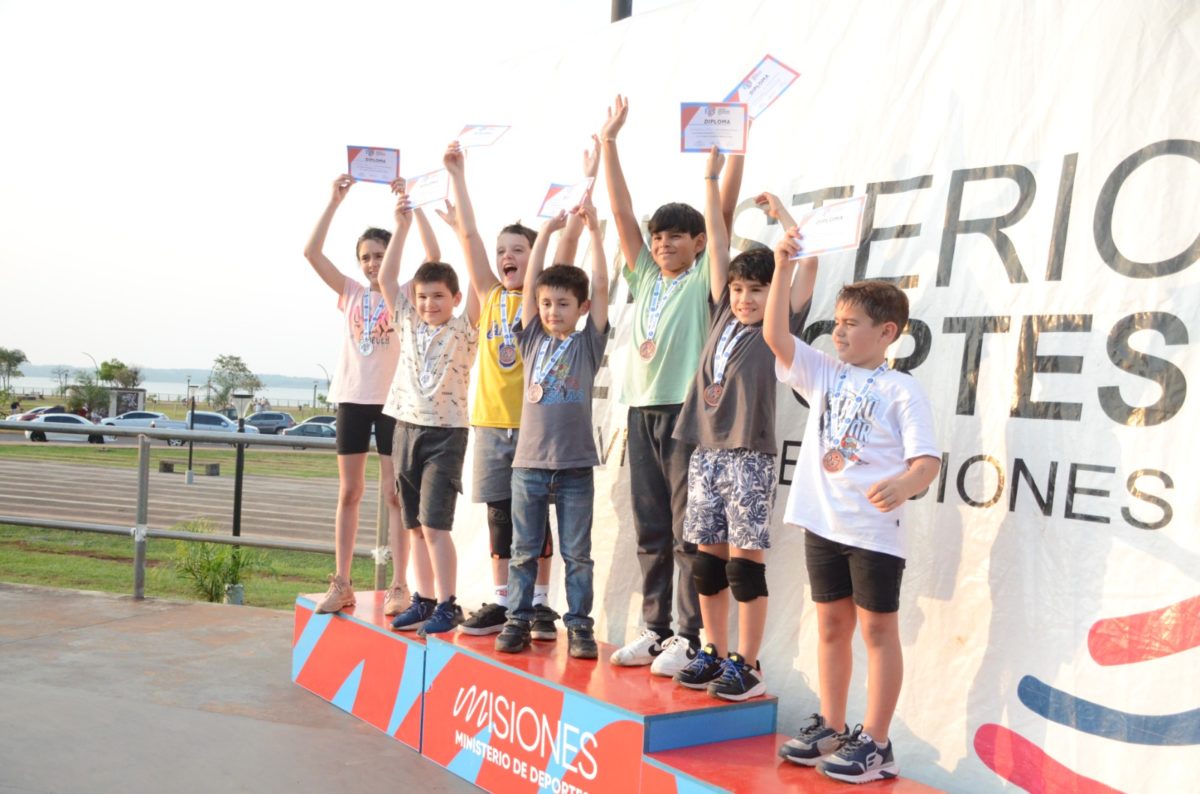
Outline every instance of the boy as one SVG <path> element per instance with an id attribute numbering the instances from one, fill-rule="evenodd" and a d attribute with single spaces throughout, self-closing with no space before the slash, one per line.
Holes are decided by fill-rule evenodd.
<path id="1" fill-rule="evenodd" d="M 612 664 L 628 666 L 653 664 L 652 671 L 669 677 L 686 665 L 693 649 L 698 648 L 701 617 L 692 573 L 697 548 L 682 538 L 690 444 L 673 439 L 676 421 L 698 363 L 709 325 L 710 277 L 703 215 L 687 204 L 666 204 L 649 219 L 650 247 L 646 247 L 618 157 L 616 138 L 628 115 L 628 102 L 618 95 L 600 132 L 608 190 L 625 266 L 623 272 L 634 299 L 633 337 L 624 370 L 622 401 L 629 406 L 627 432 L 633 514 L 642 576 L 643 616 L 646 628 L 639 636 L 612 654 Z M 729 225 L 741 177 L 742 157 L 731 158 L 722 192 L 722 211 Z M 663 654 L 665 640 L 672 635 L 672 599 L 676 566 L 680 577 L 676 601 L 679 633 L 688 643 L 672 643 L 672 653 Z"/>
<path id="2" fill-rule="evenodd" d="M 473 462 L 473 501 L 486 503 L 495 596 L 458 626 L 458 631 L 478 636 L 501 631 L 508 606 L 508 574 L 512 543 L 512 462 L 518 440 L 524 394 L 523 363 L 512 326 L 521 316 L 523 281 L 536 232 L 517 223 L 501 229 L 496 246 L 496 273 L 492 271 L 476 221 L 466 183 L 464 156 L 457 142 L 452 142 L 443 156 L 457 206 L 448 205 L 447 212 L 438 214 L 453 227 L 462 245 L 474 288 L 467 300 L 480 307 L 478 377 L 470 423 L 475 427 Z M 539 640 L 555 640 L 557 614 L 548 603 L 552 540 L 548 518 L 534 590 L 531 636 Z M 554 261 L 573 261 L 582 221 L 571 218 Z M 595 176 L 599 152 L 584 157 L 585 176 Z"/>
<path id="3" fill-rule="evenodd" d="M 419 630 L 423 635 L 450 631 L 460 620 L 461 610 L 455 603 L 456 554 L 451 534 L 468 433 L 466 404 L 470 370 L 477 342 L 477 311 L 470 306 L 457 318 L 452 312 L 462 299 L 454 269 L 442 262 L 426 262 L 419 267 L 411 282 L 401 287 L 398 282 L 401 255 L 413 214 L 407 195 L 402 192 L 395 207 L 396 229 L 386 251 L 378 280 L 399 337 L 400 357 L 384 412 L 397 419 L 393 446 L 394 464 L 405 526 L 412 533 L 411 554 L 417 586 L 408 608 L 398 614 L 391 625 L 397 630 Z M 436 594 L 436 600 L 422 594 Z"/>
<path id="4" fill-rule="evenodd" d="M 768 595 L 764 557 L 770 545 L 769 531 L 776 483 L 775 382 L 772 369 L 773 355 L 763 339 L 762 324 L 767 295 L 775 269 L 772 251 L 761 247 L 739 254 L 730 264 L 728 233 L 720 213 L 717 179 L 723 158 L 714 146 L 706 165 L 706 215 L 713 298 L 716 302 L 711 328 L 699 367 L 675 428 L 675 438 L 696 446 L 690 461 L 684 539 L 700 548 L 693 568 L 707 643 L 675 677 L 677 684 L 692 689 L 706 689 L 711 696 L 737 702 L 765 694 L 766 689 L 758 659 L 766 619 Z M 801 332 L 815 277 L 816 259 L 809 258 L 790 286 L 790 332 Z M 787 228 L 794 224 L 777 197 L 765 193 L 756 200 Z M 739 652 L 729 643 L 729 594 L 738 602 Z"/>
<path id="5" fill-rule="evenodd" d="M 888 732 L 903 678 L 898 619 L 900 587 L 906 552 L 902 515 L 905 501 L 924 490 L 936 476 L 940 462 L 929 402 L 914 377 L 887 368 L 886 352 L 908 322 L 908 300 L 902 291 L 883 281 L 864 281 L 843 287 L 837 298 L 832 336 L 838 358 L 817 351 L 787 331 L 785 288 L 796 266 L 792 258 L 801 248 L 799 231 L 792 228 L 775 248 L 776 274 L 769 293 L 763 335 L 776 357 L 776 375 L 812 405 L 784 520 L 805 529 L 806 565 L 817 613 L 820 712 L 779 750 L 786 761 L 813 766 L 832 778 L 857 784 L 898 775 Z M 864 722 L 851 732 L 846 729 L 845 714 L 852 667 L 852 640 L 856 622 L 860 622 L 868 659 L 867 706 Z"/>
<path id="6" fill-rule="evenodd" d="M 593 467 L 600 463 L 592 433 L 592 386 L 607 343 L 608 279 L 600 229 L 594 207 L 588 201 L 576 211 L 585 219 L 590 233 L 593 276 L 591 303 L 588 299 L 587 273 L 570 264 L 555 264 L 541 273 L 549 235 L 566 224 L 565 212 L 545 223 L 537 239 L 526 275 L 518 342 L 529 365 L 526 369 L 522 429 L 513 464 L 513 551 L 509 575 L 511 599 L 507 622 L 495 642 L 497 652 L 517 653 L 529 647 L 533 613 L 531 588 L 548 518 L 550 499 L 554 499 L 568 606 L 564 621 L 568 628 L 569 653 L 572 658 L 595 659 L 598 654 L 590 615 L 593 598 L 593 563 L 590 556 L 594 492 Z M 579 319 L 591 312 L 578 331 Z"/>

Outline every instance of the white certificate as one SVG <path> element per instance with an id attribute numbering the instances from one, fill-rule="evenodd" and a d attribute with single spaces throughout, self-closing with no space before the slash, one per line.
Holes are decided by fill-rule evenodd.
<path id="1" fill-rule="evenodd" d="M 792 259 L 858 248 L 866 196 L 860 196 L 851 199 L 835 202 L 810 211 L 798 219 L 797 226 L 802 237 L 802 248 Z"/>
<path id="2" fill-rule="evenodd" d="M 348 173 L 357 181 L 363 181 L 390 184 L 399 177 L 400 151 L 397 149 L 348 146 Z"/>
<path id="3" fill-rule="evenodd" d="M 745 102 L 748 106 L 748 112 L 751 119 L 756 119 L 799 77 L 799 73 L 767 54 L 725 99 L 726 102 Z"/>
<path id="4" fill-rule="evenodd" d="M 549 218 L 555 216 L 561 211 L 571 212 L 580 206 L 593 184 L 593 178 L 589 177 L 584 180 L 573 185 L 551 184 L 548 190 L 538 214 L 539 217 Z"/>
<path id="5" fill-rule="evenodd" d="M 405 179 L 405 191 L 409 198 L 413 207 L 418 207 L 445 199 L 448 194 L 449 181 L 447 169 L 439 169 L 435 171 L 411 177 Z"/>
<path id="6" fill-rule="evenodd" d="M 681 103 L 681 152 L 708 152 L 714 144 L 721 152 L 741 154 L 745 153 L 746 143 L 747 106 L 743 103 Z"/>
<path id="7" fill-rule="evenodd" d="M 489 146 L 493 144 L 509 130 L 511 126 L 501 125 L 466 125 L 457 137 L 461 148 L 485 146 Z"/>

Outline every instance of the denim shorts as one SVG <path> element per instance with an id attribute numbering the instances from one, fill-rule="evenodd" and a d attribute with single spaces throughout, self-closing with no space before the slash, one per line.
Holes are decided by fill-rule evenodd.
<path id="1" fill-rule="evenodd" d="M 512 499 L 512 465 L 520 430 L 514 429 L 475 426 L 474 431 L 472 493 L 472 501 L 478 503 L 495 502 Z"/>
<path id="2" fill-rule="evenodd" d="M 467 428 L 447 428 L 423 426 L 397 421 L 393 449 L 393 459 L 404 525 L 408 529 L 423 528 L 445 530 L 452 530 L 457 498 L 462 491 L 462 473 L 468 434 Z"/>
<path id="3" fill-rule="evenodd" d="M 833 602 L 853 595 L 855 605 L 872 612 L 889 613 L 898 611 L 901 582 L 905 563 L 904 559 L 886 553 L 862 549 L 833 541 L 805 529 L 806 565 L 809 577 L 813 601 L 820 603 Z"/>

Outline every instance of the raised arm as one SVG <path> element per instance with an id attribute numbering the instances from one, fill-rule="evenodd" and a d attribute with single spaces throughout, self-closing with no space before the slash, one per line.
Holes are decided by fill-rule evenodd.
<path id="1" fill-rule="evenodd" d="M 567 221 L 565 212 L 560 212 L 556 216 L 545 221 L 542 226 L 532 247 L 526 271 L 522 295 L 522 319 L 523 325 L 538 316 L 537 300 L 535 284 L 544 267 L 544 262 L 550 236 L 555 232 L 565 227 Z"/>
<path id="2" fill-rule="evenodd" d="M 592 292 L 589 312 L 591 320 L 598 331 L 602 332 L 607 328 L 608 292 L 609 288 L 606 257 L 603 248 L 603 239 L 596 210 L 589 197 L 575 212 L 589 229 L 591 253 L 591 268 Z"/>
<path id="3" fill-rule="evenodd" d="M 795 227 L 791 227 L 775 246 L 775 270 L 770 287 L 764 314 L 763 335 L 766 342 L 782 366 L 791 368 L 795 353 L 795 339 L 791 333 L 789 323 L 789 300 L 796 264 L 791 258 L 800 248 L 800 237 Z"/>
<path id="4" fill-rule="evenodd" d="M 789 306 L 792 312 L 798 312 L 813 295 L 818 263 L 817 257 L 807 257 L 796 261 L 797 268 L 791 286 Z M 764 192 L 755 197 L 755 204 L 769 216 L 779 222 L 784 230 L 791 229 L 797 225 L 779 197 L 769 192 Z"/>
<path id="5" fill-rule="evenodd" d="M 305 257 L 321 279 L 332 289 L 340 295 L 344 289 L 345 277 L 325 255 L 323 249 L 331 222 L 337 210 L 355 180 L 347 174 L 342 174 L 334 180 L 329 201 L 310 236 L 304 250 Z"/>
<path id="6" fill-rule="evenodd" d="M 602 147 L 605 175 L 612 211 L 620 245 L 628 269 L 635 269 L 638 256 L 645 245 L 637 219 L 633 209 L 632 202 L 618 156 L 616 138 L 628 115 L 628 101 L 619 94 L 613 106 L 608 109 L 607 116 L 599 135 Z"/>
<path id="7" fill-rule="evenodd" d="M 406 193 L 400 192 L 397 197 L 394 213 L 396 225 L 392 238 L 387 247 L 378 277 L 380 288 L 385 300 L 389 314 L 395 315 L 400 292 L 399 278 L 401 261 L 405 240 L 413 221 L 413 214 L 411 204 Z"/>
<path id="8" fill-rule="evenodd" d="M 455 230 L 464 252 L 472 293 L 480 307 L 486 300 L 486 296 L 499 282 L 492 269 L 482 237 L 479 232 L 465 178 L 465 159 L 463 151 L 456 140 L 447 147 L 443 161 L 450 177 L 451 189 L 455 204 L 447 203 L 447 214 L 439 213 Z M 468 294 L 468 312 L 471 307 L 471 296 Z M 451 222 L 450 215 L 456 220 Z"/>
<path id="9" fill-rule="evenodd" d="M 421 208 L 416 208 L 413 212 L 414 216 L 425 254 L 423 262 L 435 262 L 442 261 L 440 247 L 433 229 L 427 217 Z"/>
<path id="10" fill-rule="evenodd" d="M 584 221 L 578 212 L 571 212 L 568 218 L 567 225 L 559 238 L 552 263 L 565 263 L 574 264 L 577 252 L 578 242 L 584 227 Z M 583 156 L 583 179 L 597 177 L 600 158 L 600 144 L 598 136 L 592 135 L 593 147 L 584 151 Z M 590 190 L 584 200 L 590 203 Z"/>
<path id="11" fill-rule="evenodd" d="M 705 217 L 710 273 L 710 289 L 714 303 L 719 301 L 726 284 L 730 259 L 728 227 L 724 218 L 718 180 L 724 161 L 724 157 L 715 145 L 711 149 L 705 163 L 704 171 L 705 197 Z"/>
<path id="12" fill-rule="evenodd" d="M 725 226 L 727 234 L 731 234 L 733 219 L 741 189 L 745 160 L 745 154 L 731 154 L 727 159 L 721 181 L 721 213 Z"/>

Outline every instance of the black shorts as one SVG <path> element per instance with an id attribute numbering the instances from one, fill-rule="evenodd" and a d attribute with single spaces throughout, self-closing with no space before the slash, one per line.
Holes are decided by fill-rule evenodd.
<path id="1" fill-rule="evenodd" d="M 905 560 L 886 553 L 862 549 L 826 539 L 805 529 L 806 564 L 814 603 L 828 603 L 852 596 L 856 605 L 871 612 L 889 613 L 898 611 L 900 590 Z"/>
<path id="2" fill-rule="evenodd" d="M 377 450 L 380 455 L 388 456 L 392 455 L 392 444 L 396 420 L 382 412 L 383 404 L 369 404 L 339 403 L 336 412 L 336 449 L 338 455 L 366 454 L 370 449 L 370 436 L 374 429 Z"/>
<path id="3" fill-rule="evenodd" d="M 462 473 L 468 437 L 468 428 L 445 428 L 416 425 L 401 421 L 396 423 L 393 462 L 405 529 L 426 528 L 440 530 L 452 530 L 457 498 L 462 491 Z"/>

